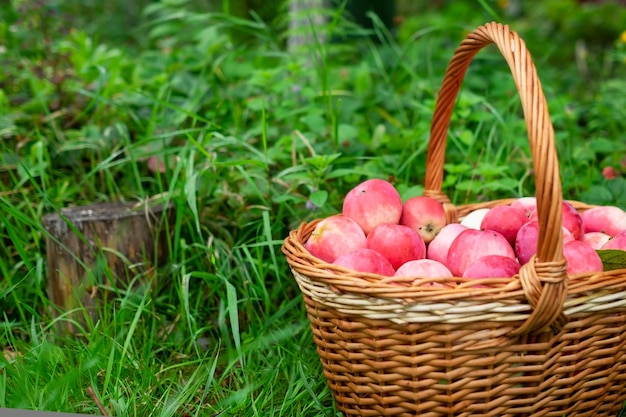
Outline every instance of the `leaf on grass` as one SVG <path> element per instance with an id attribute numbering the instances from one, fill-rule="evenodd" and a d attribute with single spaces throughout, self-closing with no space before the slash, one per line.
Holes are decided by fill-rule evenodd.
<path id="1" fill-rule="evenodd" d="M 350 141 L 356 139 L 358 136 L 358 129 L 351 125 L 347 124 L 339 124 L 338 129 L 338 140 L 343 141 Z"/>
<path id="2" fill-rule="evenodd" d="M 309 197 L 311 201 L 314 205 L 318 207 L 322 207 L 326 201 L 328 196 L 328 192 L 324 190 L 317 190 L 319 191 L 312 192 Z"/>
<path id="3" fill-rule="evenodd" d="M 465 173 L 472 170 L 472 166 L 468 164 L 458 163 L 460 164 L 444 164 L 444 169 L 447 174 L 458 174 Z"/>
<path id="4" fill-rule="evenodd" d="M 474 142 L 475 138 L 475 136 L 472 131 L 468 130 L 463 130 L 458 136 L 458 138 L 463 144 L 467 146 L 471 146 Z"/>
<path id="5" fill-rule="evenodd" d="M 611 192 L 607 187 L 598 185 L 592 185 L 591 187 L 581 194 L 581 200 L 590 203 L 588 204 L 603 205 L 609 205 L 613 204 L 613 196 Z"/>
<path id="6" fill-rule="evenodd" d="M 397 187 L 399 193 L 400 193 L 402 201 L 406 201 L 410 198 L 423 195 L 424 187 L 420 185 L 416 185 L 408 186 L 400 183 Z"/>
<path id="7" fill-rule="evenodd" d="M 595 251 L 599 254 L 603 264 L 603 270 L 608 271 L 622 269 L 626 269 L 626 251 L 609 249 L 602 250 Z"/>
<path id="8" fill-rule="evenodd" d="M 237 292 L 234 286 L 227 280 L 225 280 L 227 301 L 232 334 L 235 344 L 238 353 L 241 353 L 241 341 L 239 324 L 238 307 Z"/>
<path id="9" fill-rule="evenodd" d="M 586 147 L 588 153 L 590 151 L 597 153 L 606 154 L 612 154 L 618 151 L 623 151 L 626 147 L 614 140 L 606 138 L 595 138 L 594 140 L 589 142 Z"/>

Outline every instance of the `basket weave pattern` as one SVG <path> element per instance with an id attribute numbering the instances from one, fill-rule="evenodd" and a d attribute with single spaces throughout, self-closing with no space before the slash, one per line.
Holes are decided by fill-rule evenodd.
<path id="1" fill-rule="evenodd" d="M 285 239 L 283 251 L 302 293 L 324 374 L 339 409 L 347 416 L 493 416 L 604 417 L 615 416 L 626 399 L 626 270 L 567 276 L 562 252 L 561 211 L 562 193 L 553 130 L 543 92 L 534 65 L 523 41 L 506 26 L 491 22 L 470 33 L 455 52 L 444 77 L 433 115 L 427 161 L 425 193 L 443 202 L 449 222 L 457 221 L 473 210 L 511 203 L 510 199 L 456 206 L 441 191 L 447 131 L 455 100 L 469 64 L 479 50 L 492 42 L 496 45 L 509 65 L 522 103 L 534 167 L 540 231 L 537 254 L 514 278 L 467 280 L 460 278 L 423 278 L 414 286 L 398 284 L 398 280 L 349 270 L 323 262 L 308 253 L 303 246 L 320 219 L 303 224 Z M 581 212 L 593 206 L 580 202 L 571 202 Z M 448 285 L 444 287 L 428 286 L 433 280 Z"/>

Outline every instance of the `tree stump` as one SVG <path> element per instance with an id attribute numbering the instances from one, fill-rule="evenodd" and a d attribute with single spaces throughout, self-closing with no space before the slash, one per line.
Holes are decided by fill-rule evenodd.
<path id="1" fill-rule="evenodd" d="M 121 290 L 132 289 L 139 285 L 150 284 L 150 278 L 155 267 L 162 264 L 167 256 L 167 244 L 166 221 L 172 222 L 172 206 L 157 205 L 150 207 L 144 204 L 105 203 L 69 208 L 44 216 L 43 223 L 46 230 L 48 295 L 52 304 L 52 315 L 57 320 L 57 329 L 66 330 L 71 334 L 76 334 L 98 320 L 98 307 L 105 304 Z"/>
<path id="2" fill-rule="evenodd" d="M 321 26 L 327 23 L 327 19 L 323 13 L 326 0 L 288 0 L 289 18 L 289 22 L 287 44 L 287 48 L 290 53 L 295 53 L 300 47 L 315 48 L 316 42 L 325 43 L 325 35 L 323 32 L 315 34 L 312 27 L 316 27 L 319 32 Z"/>

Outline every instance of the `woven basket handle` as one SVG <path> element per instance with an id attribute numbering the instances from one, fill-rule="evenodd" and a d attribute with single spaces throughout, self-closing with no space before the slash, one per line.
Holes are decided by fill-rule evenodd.
<path id="1" fill-rule="evenodd" d="M 539 237 L 536 257 L 523 267 L 520 273 L 521 283 L 527 298 L 534 310 L 525 325 L 517 331 L 521 334 L 541 330 L 553 324 L 562 325 L 566 319 L 562 313 L 566 295 L 567 278 L 562 250 L 562 194 L 559 165 L 554 140 L 554 132 L 548 111 L 547 103 L 534 64 L 523 40 L 507 26 L 493 22 L 479 27 L 467 36 L 456 50 L 449 64 L 438 95 L 431 128 L 431 134 L 428 151 L 425 184 L 425 194 L 432 196 L 443 202 L 450 222 L 457 220 L 456 210 L 442 190 L 444 160 L 449 122 L 458 92 L 467 69 L 476 53 L 484 47 L 492 43 L 496 45 L 510 67 L 521 100 L 535 173 L 536 192 L 539 228 Z"/>

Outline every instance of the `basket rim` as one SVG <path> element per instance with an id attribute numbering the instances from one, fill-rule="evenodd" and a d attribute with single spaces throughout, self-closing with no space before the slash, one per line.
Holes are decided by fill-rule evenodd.
<path id="1" fill-rule="evenodd" d="M 314 228 L 324 218 L 316 218 L 308 222 L 304 221 L 285 238 L 282 247 L 282 252 L 286 256 L 290 269 L 315 281 L 326 284 L 340 291 L 376 298 L 399 298 L 416 301 L 437 300 L 509 301 L 513 303 L 526 300 L 520 281 L 520 274 L 510 277 L 472 279 L 459 277 L 416 277 L 397 278 L 351 270 L 322 260 L 309 253 L 304 244 Z M 603 289 L 615 280 L 611 276 L 626 274 L 626 268 L 617 270 L 568 275 L 568 294 L 575 295 Z M 516 199 L 501 199 L 487 202 L 464 204 L 456 207 L 461 219 L 468 213 L 477 209 L 486 208 L 509 203 Z M 567 200 L 581 212 L 597 206 L 574 200 Z M 441 287 L 426 285 L 433 283 L 445 284 Z M 612 285 L 607 288 L 619 289 L 621 285 Z"/>
<path id="2" fill-rule="evenodd" d="M 401 324 L 414 323 L 457 323 L 481 321 L 525 321 L 532 315 L 534 306 L 529 302 L 519 274 L 512 277 L 473 279 L 454 277 L 429 278 L 421 277 L 410 277 L 402 279 L 355 271 L 323 261 L 309 253 L 303 245 L 321 217 L 307 222 L 303 222 L 286 237 L 281 249 L 286 258 L 291 271 L 302 293 L 318 303 L 346 315 L 393 322 Z M 565 315 L 602 311 L 626 307 L 626 269 L 593 273 L 568 275 L 565 299 L 562 306 Z M 486 202 L 466 204 L 455 207 L 462 218 L 471 211 L 501 204 L 507 204 L 516 199 L 503 199 Z M 597 206 L 573 200 L 567 200 L 581 212 Z M 443 286 L 430 286 L 434 282 Z"/>

